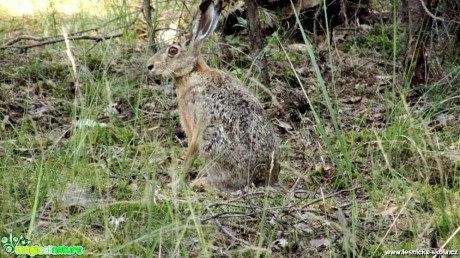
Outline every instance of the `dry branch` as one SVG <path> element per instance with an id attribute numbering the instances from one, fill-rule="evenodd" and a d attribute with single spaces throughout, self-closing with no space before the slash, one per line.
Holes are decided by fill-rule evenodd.
<path id="1" fill-rule="evenodd" d="M 13 45 L 14 44 L 22 40 L 42 41 L 46 39 L 41 37 L 30 35 L 21 35 L 5 43 L 5 46 Z"/>
<path id="2" fill-rule="evenodd" d="M 447 22 L 443 18 L 436 16 L 431 12 L 430 11 L 427 7 L 424 1 L 425 0 L 419 0 L 422 7 L 427 15 L 430 16 L 433 20 L 437 20 L 443 22 Z M 449 20 L 449 22 L 457 23 L 460 24 L 460 21 L 458 21 L 451 19 L 453 20 Z"/>
<path id="3" fill-rule="evenodd" d="M 64 37 L 42 37 L 30 35 L 21 35 L 17 37 L 8 41 L 2 46 L 0 46 L 0 50 L 5 49 L 16 49 L 27 50 L 27 49 L 66 41 Z M 121 17 L 118 17 L 107 22 L 102 26 L 81 31 L 67 34 L 67 38 L 69 41 L 78 40 L 90 40 L 98 42 L 105 40 L 121 37 L 124 34 L 120 33 L 104 36 L 100 35 L 93 36 L 85 35 L 80 35 L 80 34 L 92 31 L 97 31 L 108 24 L 118 20 Z M 124 28 L 127 28 L 131 26 L 137 21 L 138 15 L 126 25 L 118 27 L 110 31 L 111 32 Z M 36 41 L 37 43 L 26 45 L 12 45 L 22 40 L 27 40 Z M 130 14 L 140 13 L 140 11 L 137 11 Z"/>
<path id="4" fill-rule="evenodd" d="M 0 46 L 0 49 L 27 49 L 56 43 L 65 41 L 64 37 L 53 38 L 48 40 L 44 40 L 42 41 L 38 38 L 40 37 L 28 36 L 24 35 L 8 42 L 11 44 L 11 42 L 15 43 L 23 39 L 33 40 L 36 41 L 40 41 L 37 43 L 26 45 L 8 45 Z M 106 36 L 90 36 L 86 35 L 78 36 L 74 36 L 68 37 L 69 42 L 70 41 L 77 40 L 92 40 L 98 42 L 104 40 L 116 38 L 120 37 L 124 34 L 121 33 L 117 33 L 119 34 L 115 34 Z"/>

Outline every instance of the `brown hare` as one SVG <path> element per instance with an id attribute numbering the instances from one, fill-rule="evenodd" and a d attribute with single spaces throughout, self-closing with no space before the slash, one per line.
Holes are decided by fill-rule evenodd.
<path id="1" fill-rule="evenodd" d="M 200 54 L 201 42 L 212 33 L 217 26 L 222 5 L 222 1 L 218 0 L 215 5 L 213 0 L 203 1 L 199 8 L 197 23 L 192 34 L 181 38 L 180 42 L 174 43 L 153 55 L 147 62 L 147 66 L 150 76 L 160 76 L 166 78 L 172 78 L 174 86 L 178 89 L 178 105 L 181 123 L 188 139 L 188 150 L 185 161 L 185 171 L 189 170 L 198 155 L 204 158 L 205 164 L 203 171 L 206 176 L 195 180 L 191 185 L 206 190 L 234 191 L 242 188 L 247 185 L 263 186 L 272 185 L 278 182 L 279 166 L 279 148 L 277 139 L 269 121 L 265 117 L 263 108 L 256 98 L 243 86 L 239 80 L 222 71 L 209 68 Z"/>

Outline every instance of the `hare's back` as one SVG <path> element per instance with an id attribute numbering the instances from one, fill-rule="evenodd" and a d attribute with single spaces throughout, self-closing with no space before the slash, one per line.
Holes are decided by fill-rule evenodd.
<path id="1" fill-rule="evenodd" d="M 208 86 L 205 92 L 204 100 L 208 115 L 208 123 L 213 124 L 217 122 L 223 123 L 226 130 L 237 130 L 257 129 L 252 127 L 264 126 L 264 112 L 262 107 L 256 98 L 249 93 L 242 85 L 229 84 L 225 85 Z"/>
<path id="2" fill-rule="evenodd" d="M 263 108 L 256 98 L 238 82 L 227 80 L 229 84 L 215 85 L 208 85 L 204 92 L 204 96 L 207 127 L 212 128 L 212 135 L 220 134 L 222 139 L 221 143 L 221 147 L 225 147 L 229 143 L 240 148 L 246 152 L 252 150 L 255 152 L 265 152 L 269 149 L 275 148 L 276 142 L 269 120 L 266 119 Z"/>

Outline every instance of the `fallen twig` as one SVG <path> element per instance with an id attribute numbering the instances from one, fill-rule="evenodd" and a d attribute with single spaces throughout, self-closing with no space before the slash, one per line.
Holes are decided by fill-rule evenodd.
<path id="1" fill-rule="evenodd" d="M 357 187 L 349 189 L 344 189 L 334 193 L 324 196 L 321 198 L 314 200 L 310 202 L 305 205 L 302 206 L 302 209 L 312 205 L 330 198 L 334 197 L 338 195 L 346 192 L 350 192 L 355 191 L 363 187 Z"/>
<path id="2" fill-rule="evenodd" d="M 254 213 L 240 212 L 224 212 L 217 214 L 211 213 L 212 215 L 211 217 L 202 219 L 201 222 L 204 223 L 210 220 L 222 218 L 242 217 L 254 216 L 255 215 Z M 208 205 L 207 208 L 209 208 Z"/>
<path id="3" fill-rule="evenodd" d="M 252 245 L 248 242 L 242 239 L 238 238 L 235 236 L 233 234 L 230 230 L 222 226 L 222 225 L 220 222 L 216 217 L 215 219 L 216 224 L 219 228 L 219 229 L 232 239 L 237 241 L 247 246 L 251 246 Z M 212 216 L 213 217 L 215 217 L 215 216 L 212 211 L 207 205 L 206 208 L 208 211 Z"/>

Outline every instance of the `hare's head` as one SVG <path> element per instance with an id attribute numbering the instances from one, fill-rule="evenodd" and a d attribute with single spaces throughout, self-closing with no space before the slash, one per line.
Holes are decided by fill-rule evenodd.
<path id="1" fill-rule="evenodd" d="M 147 67 L 150 76 L 158 76 L 170 78 L 174 78 L 181 77 L 189 73 L 194 69 L 200 54 L 201 42 L 213 32 L 217 26 L 222 5 L 222 0 L 218 0 L 214 5 L 214 0 L 207 0 L 200 5 L 198 13 L 198 22 L 195 27 L 192 34 L 181 37 L 180 42 L 171 44 L 167 48 L 160 50 L 149 59 L 147 63 Z"/>

